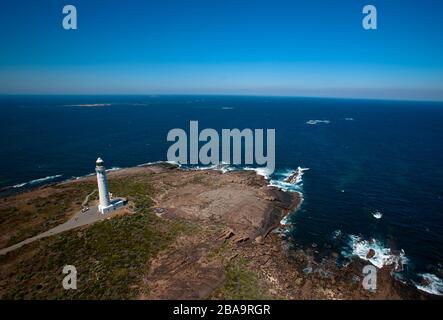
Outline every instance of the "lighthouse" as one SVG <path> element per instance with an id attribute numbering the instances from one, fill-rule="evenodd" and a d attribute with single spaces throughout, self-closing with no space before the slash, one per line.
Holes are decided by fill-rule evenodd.
<path id="1" fill-rule="evenodd" d="M 109 194 L 106 174 L 106 170 L 104 166 L 104 161 L 99 157 L 96 162 L 96 168 L 97 178 L 99 197 L 99 204 L 98 208 L 101 213 L 105 213 L 106 209 L 110 206 L 110 199 Z"/>
<path id="2" fill-rule="evenodd" d="M 125 206 L 126 202 L 125 198 L 116 198 L 111 200 L 109 194 L 107 179 L 106 174 L 106 170 L 104 165 L 104 161 L 99 157 L 96 161 L 96 166 L 97 180 L 99 196 L 99 202 L 98 209 L 100 213 L 105 214 L 109 212 L 114 211 Z"/>

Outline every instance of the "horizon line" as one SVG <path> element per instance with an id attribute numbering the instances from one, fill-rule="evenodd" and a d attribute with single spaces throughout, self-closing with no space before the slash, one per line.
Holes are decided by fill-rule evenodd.
<path id="1" fill-rule="evenodd" d="M 0 93 L 0 97 L 29 96 L 27 97 L 36 96 L 52 96 L 56 97 L 67 96 L 77 97 L 84 96 L 92 96 L 90 97 L 99 96 L 152 96 L 162 97 L 173 96 L 197 96 L 220 97 L 247 97 L 280 98 L 307 99 L 351 100 L 368 101 L 378 101 L 401 102 L 414 102 L 437 103 L 443 103 L 443 99 L 427 99 L 419 98 L 415 99 L 411 98 L 393 98 L 385 97 L 387 98 L 367 97 L 352 97 L 330 96 L 310 96 L 296 95 L 264 94 L 218 93 Z"/>

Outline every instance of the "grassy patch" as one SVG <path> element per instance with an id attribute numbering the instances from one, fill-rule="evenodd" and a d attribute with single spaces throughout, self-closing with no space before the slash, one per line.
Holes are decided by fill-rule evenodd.
<path id="1" fill-rule="evenodd" d="M 128 197 L 135 203 L 136 213 L 113 218 L 81 229 L 75 229 L 50 238 L 47 238 L 0 257 L 0 299 L 125 299 L 135 297 L 139 291 L 137 287 L 141 277 L 145 273 L 150 259 L 173 242 L 178 235 L 192 231 L 192 226 L 186 223 L 175 221 L 168 221 L 158 218 L 151 210 L 150 187 L 148 177 L 115 179 L 110 181 L 110 189 L 115 195 Z M 62 270 L 64 265 L 74 265 L 77 270 L 77 290 L 64 290 L 62 286 L 63 275 Z"/>
<path id="2" fill-rule="evenodd" d="M 131 286 L 137 284 L 140 276 L 146 271 L 148 260 L 158 252 L 166 248 L 175 238 L 179 234 L 187 231 L 187 226 L 183 223 L 162 221 L 151 213 L 137 213 L 108 220 L 81 230 L 72 230 L 54 237 L 41 240 L 37 252 L 15 266 L 9 274 L 2 274 L 8 279 L 5 291 L 1 294 L 1 299 L 121 299 L 134 297 L 137 290 Z M 64 265 L 74 265 L 78 272 L 78 290 L 67 290 L 62 289 L 62 269 Z M 9 263 L 7 256 L 0 258 L 0 264 Z M 19 255 L 23 254 L 27 247 L 20 249 Z"/>
<path id="3" fill-rule="evenodd" d="M 81 205 L 86 196 L 97 188 L 95 180 L 91 181 L 81 181 L 65 184 L 61 184 L 51 187 L 53 191 L 44 196 L 34 196 L 33 192 L 29 192 L 29 198 L 25 200 L 6 199 L 5 203 L 0 208 L 0 233 L 4 235 L 11 234 L 9 240 L 3 243 L 0 242 L 0 247 L 7 247 L 48 230 L 58 225 L 67 221 L 72 213 L 81 209 Z M 149 208 L 151 203 L 149 196 L 154 192 L 149 183 L 149 178 L 146 174 L 141 176 L 110 179 L 109 183 L 111 192 L 116 196 L 120 196 L 127 197 L 137 203 L 138 209 L 143 210 Z M 89 199 L 91 201 L 97 198 L 97 193 Z"/>
<path id="4" fill-rule="evenodd" d="M 215 293 L 214 297 L 218 299 L 235 300 L 247 300 L 266 299 L 266 296 L 262 287 L 259 281 L 259 277 L 257 273 L 247 268 L 245 259 L 238 259 L 230 262 L 226 269 L 226 280 L 223 286 Z"/>
<path id="5" fill-rule="evenodd" d="M 0 233 L 4 235 L 10 234 L 11 235 L 8 241 L 3 243 L 3 248 L 22 241 L 56 226 L 68 220 L 71 212 L 77 207 L 80 211 L 82 200 L 96 187 L 94 183 L 90 182 L 83 182 L 67 185 L 63 185 L 52 187 L 54 191 L 46 196 L 39 196 L 35 197 L 31 191 L 27 200 L 15 200 L 5 201 L 5 204 L 0 207 Z"/>

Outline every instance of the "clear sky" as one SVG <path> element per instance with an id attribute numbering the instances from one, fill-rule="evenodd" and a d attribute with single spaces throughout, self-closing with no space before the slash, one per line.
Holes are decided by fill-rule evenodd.
<path id="1" fill-rule="evenodd" d="M 443 100 L 443 0 L 178 0 L 38 0 L 1 1 L 0 8 L 0 93 L 7 94 L 242 94 L 348 97 Z M 374 4 L 378 10 L 378 31 L 367 31 L 362 28 L 362 7 L 367 4 Z M 67 4 L 76 5 L 78 12 L 78 30 L 67 31 L 62 28 L 62 7 Z"/>

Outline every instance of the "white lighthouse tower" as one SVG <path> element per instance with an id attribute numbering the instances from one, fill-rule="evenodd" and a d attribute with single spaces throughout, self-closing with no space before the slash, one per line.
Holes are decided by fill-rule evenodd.
<path id="1" fill-rule="evenodd" d="M 109 212 L 114 211 L 125 206 L 127 201 L 123 198 L 118 198 L 110 199 L 108 188 L 106 173 L 106 170 L 104 166 L 104 161 L 99 157 L 96 161 L 96 166 L 97 180 L 99 195 L 99 202 L 98 209 L 100 213 L 105 214 Z"/>
<path id="2" fill-rule="evenodd" d="M 96 168 L 97 178 L 99 197 L 99 204 L 98 208 L 101 213 L 106 213 L 111 205 L 109 194 L 106 174 L 106 170 L 104 166 L 104 161 L 99 157 L 96 162 Z"/>

